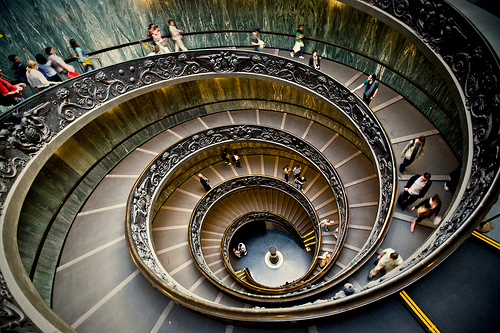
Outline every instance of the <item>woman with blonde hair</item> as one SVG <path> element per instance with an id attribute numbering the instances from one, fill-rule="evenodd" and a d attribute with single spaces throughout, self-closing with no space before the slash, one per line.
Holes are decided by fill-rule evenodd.
<path id="1" fill-rule="evenodd" d="M 36 61 L 32 60 L 28 60 L 27 63 L 27 79 L 30 85 L 36 89 L 38 93 L 39 92 L 47 88 L 51 85 L 54 85 L 58 83 L 56 82 L 51 82 L 47 80 L 44 76 L 38 69 L 38 64 Z"/>

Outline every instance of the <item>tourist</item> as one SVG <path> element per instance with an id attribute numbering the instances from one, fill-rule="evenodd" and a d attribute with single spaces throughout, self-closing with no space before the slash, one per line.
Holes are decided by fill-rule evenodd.
<path id="1" fill-rule="evenodd" d="M 379 88 L 379 80 L 378 82 L 375 74 L 371 74 L 366 81 L 351 91 L 351 93 L 353 93 L 357 90 L 365 86 L 365 89 L 363 93 L 363 100 L 368 106 L 378 92 Z"/>
<path id="2" fill-rule="evenodd" d="M 43 74 L 38 70 L 38 64 L 36 61 L 32 60 L 28 60 L 27 65 L 27 78 L 30 85 L 35 88 L 37 92 L 40 92 L 46 89 L 51 85 L 54 85 L 58 83 L 56 82 L 52 82 L 47 80 Z"/>
<path id="3" fill-rule="evenodd" d="M 317 50 L 314 50 L 312 55 L 309 60 L 309 66 L 317 70 L 320 70 L 320 63 L 321 59 L 317 54 Z"/>
<path id="4" fill-rule="evenodd" d="M 208 191 L 212 188 L 211 187 L 209 184 L 209 179 L 200 173 L 198 175 L 199 179 L 200 177 L 200 182 L 206 191 Z"/>
<path id="5" fill-rule="evenodd" d="M 417 174 L 411 177 L 408 181 L 404 188 L 404 191 L 399 195 L 398 201 L 400 206 L 403 211 L 410 205 L 418 199 L 422 200 L 433 182 L 430 180 L 431 176 L 429 173 L 425 173 L 422 175 Z"/>
<path id="6" fill-rule="evenodd" d="M 244 243 L 239 243 L 238 245 L 238 249 L 237 249 L 240 253 L 242 255 L 247 255 L 246 245 L 245 247 Z"/>
<path id="7" fill-rule="evenodd" d="M 182 41 L 182 37 L 181 33 L 185 33 L 183 32 L 185 31 L 177 29 L 173 20 L 169 20 L 169 29 L 171 36 L 172 39 L 174 43 L 174 51 L 177 52 L 180 48 L 183 52 L 188 50 L 185 46 Z"/>
<path id="8" fill-rule="evenodd" d="M 297 184 L 297 189 L 298 189 L 303 192 L 304 192 L 303 187 L 306 181 L 307 181 L 305 177 L 302 176 L 302 177 L 295 178 L 294 182 Z"/>
<path id="9" fill-rule="evenodd" d="M 401 154 L 402 159 L 403 157 L 403 162 L 399 165 L 399 169 L 400 173 L 403 173 L 406 167 L 410 165 L 417 158 L 420 160 L 424 153 L 425 143 L 425 137 L 421 136 L 419 138 L 412 140 L 406 145 Z"/>
<path id="10" fill-rule="evenodd" d="M 304 59 L 303 54 L 304 42 L 303 44 L 304 33 L 303 29 L 304 29 L 303 25 L 299 25 L 295 35 L 295 41 L 292 52 L 290 54 L 292 58 L 297 53 L 299 53 L 299 57 L 300 59 Z"/>
<path id="11" fill-rule="evenodd" d="M 391 248 L 387 248 L 377 257 L 376 266 L 375 268 L 371 270 L 368 276 L 368 279 L 372 279 L 379 271 L 384 270 L 384 276 L 388 272 L 392 270 L 403 262 L 402 258 L 396 251 Z"/>
<path id="12" fill-rule="evenodd" d="M 231 158 L 228 152 L 227 148 L 225 148 L 221 154 L 222 159 L 223 159 L 226 164 L 227 165 L 231 165 L 230 158 Z"/>
<path id="13" fill-rule="evenodd" d="M 442 219 L 439 214 L 442 204 L 441 200 L 438 194 L 435 194 L 432 198 L 427 198 L 412 208 L 412 210 L 417 210 L 417 218 L 411 224 L 410 229 L 413 233 L 416 223 L 420 223 L 424 218 L 429 218 L 435 215 L 434 222 L 437 225 Z"/>
<path id="14" fill-rule="evenodd" d="M 84 69 L 84 73 L 88 72 L 90 70 L 94 70 L 95 68 L 92 62 L 87 56 L 83 49 L 79 46 L 78 42 L 74 39 L 70 39 L 69 44 L 70 42 L 70 45 L 76 53 L 77 61 L 82 65 Z"/>
<path id="15" fill-rule="evenodd" d="M 329 218 L 326 219 L 320 222 L 320 226 L 322 226 L 324 234 L 325 233 L 329 231 L 328 227 L 334 224 L 334 221 L 333 221 Z"/>
<path id="16" fill-rule="evenodd" d="M 39 70 L 44 74 L 48 81 L 57 82 L 62 82 L 62 80 L 53 67 L 51 61 L 46 59 L 42 54 L 38 54 L 35 56 L 38 64 Z"/>
<path id="17" fill-rule="evenodd" d="M 284 174 L 284 178 L 286 182 L 289 182 L 289 174 L 291 170 L 290 169 L 288 165 L 286 165 L 283 169 Z"/>
<path id="18" fill-rule="evenodd" d="M 254 48 L 255 51 L 261 51 L 262 48 L 264 48 L 264 42 L 258 38 L 258 34 L 260 33 L 260 29 L 256 28 L 255 28 L 251 36 L 251 43 Z"/>
<path id="19" fill-rule="evenodd" d="M 48 60 L 51 61 L 51 64 L 54 68 L 58 74 L 63 74 L 70 78 L 78 75 L 75 71 L 74 67 L 66 63 L 65 62 L 60 56 L 56 55 L 56 54 L 55 50 L 51 47 L 46 47 L 45 51 L 48 56 Z"/>
<path id="20" fill-rule="evenodd" d="M 328 252 L 326 252 L 321 255 L 322 256 L 318 256 L 315 258 L 320 259 L 321 259 L 320 266 L 320 268 L 323 268 L 328 262 L 331 256 L 332 255 Z"/>
<path id="21" fill-rule="evenodd" d="M 27 76 L 26 72 L 27 70 L 27 66 L 23 63 L 21 61 L 20 57 L 14 54 L 8 56 L 9 61 L 13 62 L 12 69 L 14 73 L 14 79 L 13 84 L 21 83 L 28 84 Z"/>
<path id="22" fill-rule="evenodd" d="M 240 158 L 237 154 L 237 151 L 234 151 L 233 154 L 232 158 L 231 158 L 234 163 L 235 163 L 236 167 L 241 168 Z"/>
<path id="23" fill-rule="evenodd" d="M 295 166 L 292 170 L 293 175 L 294 173 L 294 179 L 298 178 L 300 175 L 302 169 L 300 165 Z"/>
<path id="24" fill-rule="evenodd" d="M 14 85 L 5 80 L 1 77 L 3 73 L 0 68 L 0 105 L 5 106 L 9 106 L 14 105 L 23 101 L 22 92 L 26 85 L 25 83 L 18 83 Z"/>

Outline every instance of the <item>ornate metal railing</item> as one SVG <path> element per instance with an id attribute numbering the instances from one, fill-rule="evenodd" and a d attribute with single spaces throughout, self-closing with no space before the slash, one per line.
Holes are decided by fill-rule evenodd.
<path id="1" fill-rule="evenodd" d="M 419 250 L 398 269 L 393 271 L 374 288 L 380 291 L 399 288 L 415 278 L 415 271 L 424 272 L 449 253 L 448 248 L 457 246 L 491 204 L 499 187 L 499 115 L 497 111 L 499 66 L 497 57 L 488 44 L 469 22 L 444 1 L 391 1 L 363 0 L 370 5 L 370 13 L 383 21 L 388 15 L 396 22 L 400 31 L 407 28 L 446 62 L 451 76 L 458 82 L 464 100 L 463 129 L 466 140 L 466 154 L 463 176 L 464 184 L 457 192 L 458 199 L 452 206 L 442 224 Z M 63 83 L 14 108 L 8 116 L 2 118 L 1 139 L 2 179 L 0 189 L 3 206 L 1 228 L 4 250 L 0 261 L 7 283 L 17 285 L 15 298 L 21 299 L 21 306 L 27 302 L 38 303 L 35 308 L 45 320 L 36 324 L 47 328 L 70 329 L 46 307 L 41 306 L 36 294 L 29 291 L 29 280 L 22 275 L 22 266 L 18 263 L 17 254 L 7 258 L 5 254 L 15 253 L 15 240 L 9 238 L 14 234 L 20 209 L 19 205 L 10 205 L 12 201 L 23 201 L 24 193 L 18 189 L 18 184 L 25 185 L 30 183 L 18 178 L 23 170 L 37 171 L 39 167 L 29 162 L 45 147 L 49 146 L 60 132 L 84 114 L 102 107 L 103 103 L 123 97 L 129 92 L 145 88 L 154 83 L 184 75 L 185 63 L 180 67 L 178 61 L 161 60 L 162 65 L 154 64 L 161 59 L 151 59 L 146 67 L 142 60 L 135 60 L 107 68 Z M 269 316 L 277 316 L 274 320 L 300 319 L 300 314 L 307 314 L 307 318 L 319 317 L 323 312 L 336 313 L 344 305 L 362 305 L 369 292 L 361 292 L 352 296 L 315 306 L 280 309 L 269 309 L 253 310 L 255 320 L 263 320 Z M 329 100 L 340 105 L 352 118 L 359 128 L 370 130 L 371 123 L 379 124 L 368 116 L 367 125 L 361 126 L 367 112 L 354 97 L 349 97 L 345 88 L 333 88 Z M 387 157 L 388 147 L 382 149 L 374 148 L 374 152 L 384 153 L 383 158 L 377 161 L 379 172 L 386 175 L 393 166 L 393 160 Z M 298 65 L 288 61 L 278 65 L 273 64 L 274 75 L 292 83 L 300 83 L 293 74 L 279 77 L 283 65 L 297 66 L 299 72 L 305 70 Z M 394 181 L 386 178 L 382 183 L 384 209 L 389 208 L 392 196 L 386 186 Z M 238 313 L 229 308 L 220 307 L 220 313 L 242 320 L 250 320 L 246 314 Z M 264 57 L 255 55 L 254 63 L 264 66 L 270 59 L 275 63 L 280 62 L 271 56 Z M 208 313 L 211 309 L 203 304 L 198 304 L 200 311 Z M 213 69 L 204 73 L 224 73 L 220 64 L 217 70 Z M 368 142 L 375 144 L 385 135 L 381 134 Z M 391 278 L 404 270 L 405 274 L 397 280 Z M 343 0 L 355 6 L 359 2 L 354 0 Z M 207 67 L 194 61 L 194 68 Z M 185 55 L 182 61 L 191 61 L 191 56 Z M 325 93 L 331 90 L 317 87 Z M 16 277 L 10 274 L 10 270 L 15 270 Z M 380 12 L 374 11 L 373 7 L 379 7 Z M 226 62 L 228 69 L 234 67 Z M 381 145 L 385 147 L 385 137 Z M 22 178 L 28 178 L 25 172 Z"/>
<path id="2" fill-rule="evenodd" d="M 237 126 L 226 126 L 210 129 L 181 140 L 158 155 L 141 175 L 132 190 L 127 204 L 126 231 L 128 244 L 135 261 L 143 272 L 147 271 L 146 276 L 161 289 L 175 284 L 161 265 L 152 248 L 151 231 L 150 225 L 153 217 L 155 199 L 158 197 L 169 177 L 179 166 L 203 150 L 236 141 L 249 142 L 261 142 L 274 144 L 285 148 L 294 152 L 309 160 L 325 179 L 331 188 L 337 203 L 339 218 L 339 241 L 336 245 L 332 262 L 338 256 L 347 228 L 348 219 L 347 198 L 338 174 L 326 157 L 321 154 L 317 149 L 305 141 L 287 132 L 277 129 L 254 125 L 241 125 Z M 260 177 L 255 177 L 234 178 L 234 183 L 225 182 L 207 193 L 198 204 L 199 209 L 195 208 L 190 222 L 188 239 L 193 257 L 204 274 L 227 291 L 241 297 L 258 297 L 259 301 L 284 302 L 283 296 L 265 295 L 251 295 L 246 292 L 233 291 L 214 278 L 204 260 L 200 245 L 200 236 L 203 218 L 208 210 L 221 196 L 234 190 L 241 190 L 251 185 L 266 186 L 281 189 L 285 192 L 296 193 L 301 199 L 306 198 L 291 185 L 276 178 L 261 177 L 271 184 L 258 181 Z M 381 236 L 375 233 L 365 246 L 365 249 L 375 251 L 374 245 Z M 380 220 L 383 225 L 376 229 L 383 234 L 388 224 L 387 215 L 385 219 Z M 350 267 L 337 276 L 353 273 L 353 269 Z M 166 288 L 165 293 L 169 295 L 176 292 L 175 288 Z M 308 210 L 304 207 L 309 216 L 315 214 L 312 206 Z M 326 285 L 332 285 L 339 280 L 333 278 Z M 295 297 L 299 299 L 303 291 L 297 291 Z M 292 297 L 287 296 L 287 300 L 292 301 Z M 358 262 L 367 259 L 362 257 Z M 319 223 L 313 219 L 313 224 Z M 324 288 L 325 284 L 317 287 Z"/>
<path id="3" fill-rule="evenodd" d="M 374 252 L 381 240 L 387 227 L 395 190 L 394 159 L 389 141 L 378 121 L 364 104 L 345 87 L 333 79 L 302 64 L 275 56 L 249 52 L 229 50 L 206 50 L 137 59 L 85 74 L 61 84 L 16 107 L 11 113 L 3 117 L 1 155 L 4 162 L 2 184 L 4 207 L 2 218 L 3 227 L 13 228 L 7 222 L 17 224 L 21 205 L 11 205 L 12 201 L 22 202 L 27 188 L 43 163 L 68 136 L 107 109 L 107 103 L 115 104 L 133 97 L 172 83 L 177 79 L 195 79 L 228 75 L 250 77 L 275 80 L 288 85 L 297 85 L 314 95 L 319 96 L 344 113 L 352 122 L 369 144 L 378 171 L 381 185 L 379 208 L 371 237 L 363 249 L 364 256 L 357 258 L 357 264 L 352 264 L 346 271 L 353 270 L 364 262 L 363 258 Z M 340 185 L 331 187 L 338 199 L 339 213 L 342 220 L 347 221 L 346 199 Z M 315 163 L 322 155 L 314 149 L 304 153 L 305 157 Z M 9 239 L 2 244 L 8 253 L 16 250 L 15 239 Z M 138 198 L 137 207 L 147 208 L 153 198 Z M 291 138 L 289 144 L 296 145 L 295 149 L 300 149 L 303 141 Z M 17 279 L 15 283 L 30 285 L 29 280 Z M 163 171 L 160 167 L 155 174 L 154 182 Z M 23 178 L 16 178 L 24 167 Z M 16 261 L 17 269 L 22 271 L 21 263 Z M 138 221 L 134 228 L 141 226 L 143 221 Z M 246 132 L 242 131 L 235 134 L 244 136 Z M 30 299 L 38 296 L 30 293 Z M 319 171 L 326 172 L 322 165 Z M 178 295 L 171 295 L 179 301 Z"/>
<path id="4" fill-rule="evenodd" d="M 252 279 L 247 282 L 239 278 L 232 267 L 230 259 L 231 248 L 230 246 L 233 235 L 242 227 L 248 224 L 258 221 L 268 221 L 281 227 L 281 230 L 284 230 L 303 248 L 302 238 L 300 233 L 294 223 L 279 215 L 272 212 L 259 211 L 249 213 L 239 217 L 228 225 L 221 240 L 221 254 L 224 265 L 232 277 L 241 285 L 249 290 L 262 294 L 275 294 L 289 292 L 295 289 L 300 289 L 299 285 L 302 281 L 306 280 L 316 265 L 317 259 L 314 259 L 309 268 L 303 276 L 285 285 L 278 287 L 274 287 L 266 286 L 256 282 Z M 198 204 L 193 212 L 193 216 L 198 216 L 201 220 L 201 229 L 205 217 L 211 208 L 215 206 L 217 202 L 231 194 L 242 189 L 250 189 L 254 187 L 271 188 L 282 192 L 293 197 L 300 206 L 307 212 L 310 219 L 310 226 L 313 230 L 314 235 L 317 239 L 321 239 L 321 232 L 319 226 L 319 219 L 310 201 L 298 190 L 292 185 L 274 177 L 252 176 L 238 179 L 231 179 L 217 186 L 223 186 L 214 196 L 221 195 L 224 196 L 214 200 L 208 199 L 206 195 Z M 202 248 L 200 243 L 194 248 L 190 238 L 190 247 L 192 256 L 198 260 L 201 257 L 203 261 L 198 265 L 201 272 L 220 288 L 229 289 L 238 294 L 238 291 L 219 280 L 211 270 L 204 258 Z M 205 207 L 203 201 L 210 201 L 210 207 Z M 312 251 L 315 253 L 314 258 L 318 255 L 319 247 Z M 223 192 L 223 188 L 230 189 L 230 192 Z M 236 183 L 236 188 L 232 186 Z"/>

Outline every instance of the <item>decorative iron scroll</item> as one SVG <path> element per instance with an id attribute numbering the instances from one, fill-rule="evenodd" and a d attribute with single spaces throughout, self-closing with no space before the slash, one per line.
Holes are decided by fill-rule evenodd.
<path id="1" fill-rule="evenodd" d="M 62 83 L 41 93 L 37 97 L 19 105 L 3 118 L 0 130 L 0 155 L 6 159 L 17 157 L 28 159 L 37 154 L 39 150 L 63 129 L 68 126 L 81 116 L 116 98 L 156 83 L 202 74 L 216 74 L 222 76 L 229 73 L 256 74 L 263 77 L 276 78 L 308 88 L 312 92 L 320 95 L 332 102 L 346 114 L 370 143 L 373 154 L 381 168 L 380 175 L 383 184 L 394 185 L 390 144 L 377 120 L 360 100 L 354 97 L 347 88 L 332 78 L 301 64 L 276 56 L 252 52 L 234 51 L 203 50 L 178 54 L 157 56 L 134 60 L 93 71 Z M 392 193 L 382 191 L 382 203 L 391 203 Z M 4 182 L 5 192 L 9 190 L 15 179 L 10 179 Z M 4 200 L 0 192 L 0 203 Z M 16 121 L 9 121 L 10 117 Z"/>
<path id="2" fill-rule="evenodd" d="M 140 177 L 131 192 L 127 208 L 127 233 L 136 261 L 140 262 L 162 281 L 170 285 L 174 283 L 162 267 L 153 251 L 150 226 L 154 204 L 154 199 L 158 196 L 169 176 L 173 172 L 186 160 L 206 149 L 234 141 L 253 141 L 270 143 L 282 146 L 301 155 L 309 160 L 322 175 L 329 185 L 336 199 L 339 217 L 339 238 L 343 239 L 346 229 L 348 219 L 347 200 L 340 178 L 328 159 L 313 146 L 301 139 L 287 132 L 277 129 L 254 125 L 235 125 L 218 127 L 200 132 L 182 140 L 167 148 L 154 159 Z M 203 214 L 203 210 L 196 210 L 190 225 L 189 240 L 194 251 L 194 256 L 201 265 L 203 270 L 209 270 L 201 256 L 199 235 Z M 264 179 L 273 187 L 278 189 L 289 190 L 291 185 L 274 178 L 264 178 L 259 182 L 257 177 L 249 177 L 242 179 L 236 177 L 235 182 L 241 182 L 243 187 L 257 183 L 264 187 Z M 203 199 L 204 210 L 214 204 L 223 194 L 231 191 L 238 184 L 224 184 L 211 190 Z M 314 209 L 303 207 L 311 217 L 315 214 Z M 340 241 L 336 246 L 336 252 L 341 245 Z M 300 192 L 301 200 L 305 199 Z"/>
<path id="3" fill-rule="evenodd" d="M 221 200 L 235 192 L 255 187 L 261 187 L 268 188 L 285 193 L 299 203 L 309 217 L 317 238 L 319 239 L 321 235 L 318 216 L 312 204 L 303 193 L 291 184 L 277 178 L 265 176 L 244 176 L 230 179 L 215 186 L 198 202 L 193 210 L 189 224 L 188 233 L 188 238 L 191 255 L 195 260 L 199 268 L 214 281 L 219 285 L 223 285 L 226 289 L 230 287 L 222 283 L 212 271 L 205 260 L 201 247 L 201 233 L 203 226 L 203 222 L 210 209 Z M 224 253 L 226 253 L 229 244 L 224 244 Z M 318 255 L 319 248 L 317 248 L 314 256 Z"/>
<path id="4" fill-rule="evenodd" d="M 0 273 L 0 331 L 17 332 L 40 332 L 32 323 L 30 319 L 26 317 L 24 313 L 16 303 L 13 296 L 10 292 L 1 272 Z"/>
<path id="5" fill-rule="evenodd" d="M 304 210 L 311 220 L 311 225 L 314 229 L 316 238 L 320 240 L 321 234 L 318 216 L 312 204 L 303 193 L 290 183 L 284 181 L 273 177 L 263 176 L 243 176 L 230 179 L 219 184 L 211 189 L 197 204 L 193 211 L 188 230 L 189 234 L 188 238 L 191 254 L 195 260 L 199 269 L 210 278 L 210 280 L 219 286 L 233 290 L 233 292 L 238 292 L 238 289 L 232 288 L 222 282 L 210 268 L 204 257 L 201 246 L 201 235 L 203 227 L 203 222 L 212 207 L 226 197 L 236 192 L 255 187 L 268 188 L 285 193 L 298 203 Z M 275 220 L 279 223 L 290 223 L 284 218 L 268 212 L 252 212 L 241 217 L 232 224 L 227 226 L 229 229 L 228 233 L 232 235 L 236 229 L 247 223 L 258 218 L 262 219 L 264 218 Z M 228 253 L 228 248 L 231 237 L 225 237 L 222 248 L 226 261 L 229 262 Z M 317 256 L 320 249 L 317 247 L 314 256 Z M 341 245 L 337 244 L 337 248 Z"/>
<path id="6" fill-rule="evenodd" d="M 414 254 L 410 261 L 398 268 L 404 270 L 414 266 L 433 253 L 433 251 L 443 244 L 475 214 L 499 180 L 500 156 L 500 114 L 498 110 L 500 106 L 500 66 L 497 56 L 483 37 L 470 22 L 445 1 L 413 0 L 361 0 L 382 10 L 410 27 L 431 49 L 442 57 L 459 83 L 465 99 L 465 107 L 471 119 L 473 149 L 469 154 L 473 157 L 470 166 L 470 175 L 466 189 L 458 206 L 448 219 L 443 221 L 435 233 L 431 236 L 432 240 L 427 247 Z"/>

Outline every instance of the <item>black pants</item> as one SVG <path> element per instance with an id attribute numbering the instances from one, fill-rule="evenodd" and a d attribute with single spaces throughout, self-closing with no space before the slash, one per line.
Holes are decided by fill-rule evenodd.
<path id="1" fill-rule="evenodd" d="M 399 197 L 398 201 L 401 207 L 401 208 L 405 208 L 415 202 L 419 197 L 419 195 L 410 195 L 408 191 L 404 191 Z"/>

